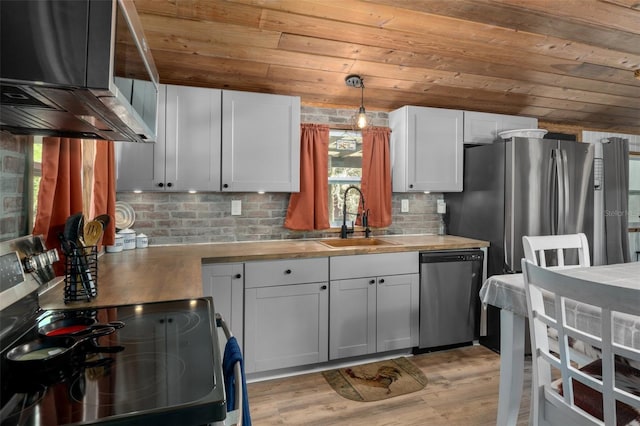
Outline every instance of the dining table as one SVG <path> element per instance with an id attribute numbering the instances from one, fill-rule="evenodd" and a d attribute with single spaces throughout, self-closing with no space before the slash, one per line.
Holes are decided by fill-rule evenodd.
<path id="1" fill-rule="evenodd" d="M 523 389 L 525 350 L 525 321 L 527 317 L 527 304 L 523 276 L 520 272 L 515 274 L 495 275 L 488 277 L 483 284 L 480 291 L 480 297 L 483 304 L 495 306 L 500 309 L 500 375 L 497 426 L 516 426 Z M 639 288 L 639 304 L 640 302 L 640 262 L 629 262 L 629 263 L 584 267 L 556 268 L 556 272 L 578 278 L 610 285 L 614 292 L 616 287 Z M 614 339 L 624 342 L 629 342 L 630 346 L 640 350 L 640 317 L 628 317 L 614 323 Z M 595 331 L 599 325 L 599 317 L 594 314 L 594 308 L 576 303 L 574 317 Z"/>

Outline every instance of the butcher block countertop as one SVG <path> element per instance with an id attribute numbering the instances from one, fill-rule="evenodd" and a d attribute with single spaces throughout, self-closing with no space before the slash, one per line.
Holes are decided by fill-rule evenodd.
<path id="1" fill-rule="evenodd" d="M 455 236 L 421 235 L 395 235 L 375 237 L 388 243 L 383 245 L 332 248 L 321 242 L 329 240 L 282 240 L 162 246 L 153 246 L 143 249 L 128 250 L 118 253 L 104 253 L 98 260 L 98 296 L 90 302 L 73 302 L 65 305 L 63 301 L 63 286 L 61 282 L 40 295 L 40 306 L 45 309 L 80 309 L 88 307 L 110 306 L 202 297 L 201 265 L 207 263 L 238 262 L 294 258 L 302 258 L 409 251 L 441 250 L 486 247 L 488 242 Z"/>

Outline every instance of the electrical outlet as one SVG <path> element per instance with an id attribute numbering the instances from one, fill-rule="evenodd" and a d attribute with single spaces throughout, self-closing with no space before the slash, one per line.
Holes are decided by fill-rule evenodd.
<path id="1" fill-rule="evenodd" d="M 231 215 L 241 215 L 241 200 L 232 200 L 231 203 Z"/>
<path id="2" fill-rule="evenodd" d="M 440 214 L 445 214 L 446 212 L 446 203 L 444 200 L 440 199 L 438 199 L 437 202 L 437 213 Z"/>
<path id="3" fill-rule="evenodd" d="M 402 199 L 401 202 L 401 212 L 404 213 L 408 213 L 409 211 L 409 200 L 407 199 Z"/>

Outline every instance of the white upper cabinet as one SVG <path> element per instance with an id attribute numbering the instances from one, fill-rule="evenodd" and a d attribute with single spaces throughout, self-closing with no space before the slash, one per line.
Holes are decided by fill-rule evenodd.
<path id="1" fill-rule="evenodd" d="M 196 87 L 161 85 L 159 92 L 157 142 L 152 144 L 116 143 L 117 191 L 165 191 L 184 192 L 192 190 L 198 191 L 271 192 L 299 192 L 300 114 L 300 97 L 218 90 Z"/>
<path id="2" fill-rule="evenodd" d="M 300 97 L 232 91 L 223 91 L 222 162 L 222 191 L 234 191 L 299 192 L 300 121 Z"/>
<path id="3" fill-rule="evenodd" d="M 393 173 L 393 192 L 413 192 L 422 191 L 455 192 L 462 191 L 463 181 L 463 111 L 426 107 L 406 106 L 389 113 L 389 124 L 392 131 L 391 138 L 393 157 L 392 161 Z"/>
<path id="4" fill-rule="evenodd" d="M 117 171 L 117 191 L 141 190 L 169 191 L 182 192 L 191 190 L 202 191 L 218 191 L 220 186 L 221 116 L 221 90 L 182 86 L 160 85 L 159 96 L 157 143 L 153 144 L 116 143 Z"/>
<path id="5" fill-rule="evenodd" d="M 221 117 L 221 90 L 181 86 L 174 86 L 168 85 L 166 89 L 166 109 L 165 134 L 159 133 L 159 140 L 165 139 L 165 177 L 166 185 L 171 185 L 177 191 L 186 191 L 190 190 L 203 191 L 219 190 L 220 184 L 220 171 Z M 157 163 L 155 167 L 159 168 L 161 164 Z"/>
<path id="6" fill-rule="evenodd" d="M 538 120 L 535 118 L 470 111 L 464 111 L 464 143 L 477 144 L 488 144 L 500 139 L 499 133 L 503 131 L 521 129 L 534 129 L 538 128 Z"/>

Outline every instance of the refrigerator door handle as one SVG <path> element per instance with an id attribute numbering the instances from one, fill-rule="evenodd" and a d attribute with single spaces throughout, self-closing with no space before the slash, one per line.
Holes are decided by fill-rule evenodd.
<path id="1" fill-rule="evenodd" d="M 569 188 L 568 163 L 568 156 L 566 150 L 562 149 L 558 149 L 560 155 L 561 175 L 562 180 L 559 182 L 558 187 L 560 188 L 559 197 L 559 205 L 558 220 L 559 224 L 558 229 L 558 235 L 567 234 L 567 226 L 569 211 L 569 197 L 570 193 Z"/>
<path id="2" fill-rule="evenodd" d="M 550 213 L 551 226 L 550 227 L 552 235 L 556 235 L 559 233 L 560 221 L 560 216 L 559 212 L 561 203 L 562 196 L 561 181 L 562 183 L 561 161 L 559 149 L 555 148 L 552 151 L 552 172 L 553 174 L 550 195 L 551 200 L 550 205 L 551 212 Z"/>

